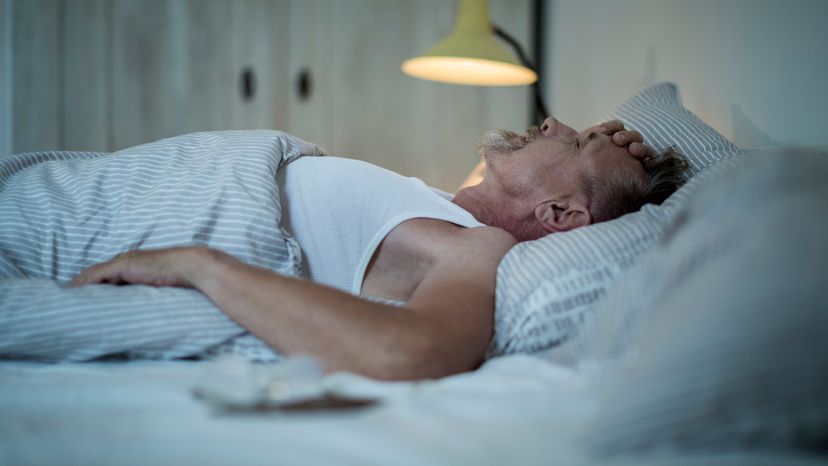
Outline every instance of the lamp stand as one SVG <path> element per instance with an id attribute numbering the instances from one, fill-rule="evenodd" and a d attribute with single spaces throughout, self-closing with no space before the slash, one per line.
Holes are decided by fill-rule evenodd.
<path id="1" fill-rule="evenodd" d="M 541 78 L 541 74 L 537 68 L 533 65 L 516 39 L 494 24 L 492 24 L 493 33 L 498 37 L 511 46 L 522 65 L 536 72 L 539 79 L 532 84 L 534 104 L 534 110 L 532 113 L 532 118 L 533 122 L 539 122 L 546 118 L 549 114 L 544 103 L 540 86 Z"/>

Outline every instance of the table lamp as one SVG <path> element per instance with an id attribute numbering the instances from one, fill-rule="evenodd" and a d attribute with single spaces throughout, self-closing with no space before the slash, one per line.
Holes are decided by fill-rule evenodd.
<path id="1" fill-rule="evenodd" d="M 532 84 L 537 82 L 538 77 L 516 40 L 490 23 L 489 0 L 461 0 L 454 28 L 450 34 L 420 56 L 406 60 L 402 65 L 402 71 L 408 75 L 423 79 L 456 84 L 487 86 L 511 86 Z M 534 88 L 537 111 L 541 119 L 547 115 L 536 83 Z M 497 36 L 515 49 L 515 54 L 507 49 Z"/>

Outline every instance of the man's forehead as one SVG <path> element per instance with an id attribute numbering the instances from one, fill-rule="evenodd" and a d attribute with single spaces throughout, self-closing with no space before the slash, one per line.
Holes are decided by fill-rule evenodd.
<path id="1" fill-rule="evenodd" d="M 582 149 L 589 155 L 586 159 L 587 170 L 594 177 L 598 179 L 609 179 L 607 177 L 622 176 L 638 178 L 643 183 L 646 176 L 646 172 L 641 162 L 629 153 L 628 149 L 614 144 L 609 137 L 590 131 L 584 138 Z"/>

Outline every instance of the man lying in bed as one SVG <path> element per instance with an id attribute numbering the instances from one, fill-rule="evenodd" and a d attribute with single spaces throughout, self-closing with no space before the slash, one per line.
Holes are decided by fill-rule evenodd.
<path id="1" fill-rule="evenodd" d="M 197 288 L 227 314 L 283 354 L 304 353 L 316 356 L 328 370 L 347 370 L 385 379 L 409 379 L 442 376 L 476 368 L 492 335 L 496 268 L 502 257 L 516 243 L 618 217 L 648 202 L 660 202 L 678 187 L 682 163 L 676 154 L 655 155 L 638 132 L 626 131 L 618 120 L 579 132 L 551 118 L 521 135 L 505 131 L 486 132 L 478 146 L 487 166 L 482 183 L 461 189 L 453 198 L 441 195 L 420 182 L 363 162 L 332 157 L 302 157 L 281 170 L 284 211 L 283 224 L 302 248 L 310 281 L 283 276 L 241 262 L 221 251 L 200 247 L 132 251 L 86 269 L 72 284 L 123 283 Z M 404 304 L 402 308 L 358 296 L 374 296 Z"/>

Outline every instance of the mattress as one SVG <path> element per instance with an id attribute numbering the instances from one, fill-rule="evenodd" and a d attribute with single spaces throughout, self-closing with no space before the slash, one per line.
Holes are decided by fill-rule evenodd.
<path id="1" fill-rule="evenodd" d="M 56 365 L 15 361 L 0 362 L 0 465 L 55 464 L 177 464 L 362 464 L 418 465 L 423 464 L 609 464 L 628 465 L 751 464 L 821 464 L 814 458 L 764 453 L 680 454 L 672 453 L 643 457 L 596 459 L 580 446 L 579 431 L 594 413 L 588 373 L 565 368 L 529 356 L 517 355 L 492 359 L 477 371 L 434 381 L 408 382 L 379 382 L 346 373 L 327 374 L 321 383 L 342 395 L 377 398 L 381 402 L 368 408 L 338 411 L 227 413 L 217 411 L 194 397 L 192 391 L 211 363 L 200 361 L 150 361 L 106 362 Z"/>

